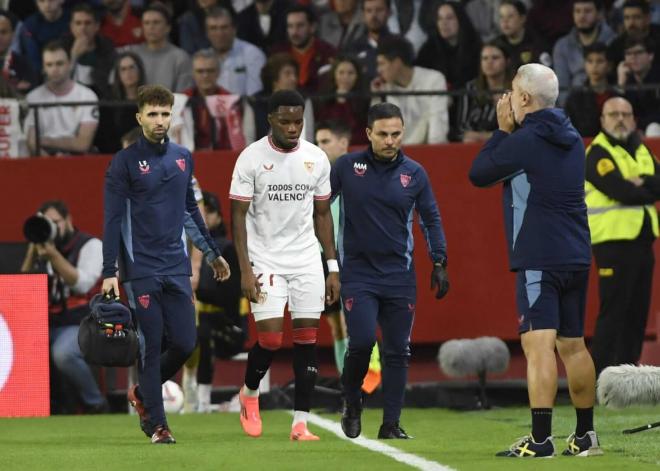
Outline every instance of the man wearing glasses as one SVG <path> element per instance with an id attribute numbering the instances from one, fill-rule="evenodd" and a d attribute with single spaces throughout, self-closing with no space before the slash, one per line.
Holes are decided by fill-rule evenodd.
<path id="1" fill-rule="evenodd" d="M 592 345 L 592 353 L 597 373 L 608 366 L 626 363 L 636 364 L 640 358 L 650 303 L 654 260 L 652 244 L 658 235 L 658 216 L 654 203 L 660 199 L 660 175 L 658 163 L 650 151 L 642 142 L 637 131 L 632 105 L 625 98 L 615 97 L 605 102 L 601 118 L 601 130 L 587 150 L 586 167 L 586 199 L 593 252 L 599 274 L 600 310 Z"/>

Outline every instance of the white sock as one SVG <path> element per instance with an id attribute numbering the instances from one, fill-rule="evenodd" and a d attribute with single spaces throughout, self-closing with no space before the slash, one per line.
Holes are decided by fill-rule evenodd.
<path id="1" fill-rule="evenodd" d="M 205 413 L 210 411 L 211 398 L 211 394 L 212 384 L 203 384 L 199 383 L 197 388 L 198 408 L 198 412 L 202 412 Z"/>
<path id="2" fill-rule="evenodd" d="M 249 389 L 245 384 L 242 389 L 243 396 L 244 395 L 248 397 L 258 397 L 259 395 L 259 391 L 258 389 L 256 390 Z"/>
<path id="3" fill-rule="evenodd" d="M 308 415 L 309 417 L 309 412 L 305 411 L 301 411 L 295 410 L 293 420 L 292 427 L 301 422 L 307 425 Z"/>

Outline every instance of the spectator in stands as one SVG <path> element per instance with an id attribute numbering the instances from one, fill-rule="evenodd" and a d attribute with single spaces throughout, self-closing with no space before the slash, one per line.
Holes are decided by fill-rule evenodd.
<path id="1" fill-rule="evenodd" d="M 598 42 L 584 48 L 584 64 L 587 78 L 580 88 L 572 89 L 566 100 L 565 110 L 576 130 L 584 137 L 594 137 L 599 133 L 601 125 L 600 123 L 603 105 L 610 98 L 619 94 L 608 82 L 611 66 L 607 57 L 607 46 L 603 43 Z"/>
<path id="2" fill-rule="evenodd" d="M 23 95 L 38 84 L 39 80 L 37 75 L 27 59 L 23 56 L 11 50 L 11 47 L 17 22 L 16 18 L 12 13 L 5 10 L 0 10 L 0 62 L 3 66 L 1 74 L 6 86 L 10 89 L 14 95 Z"/>
<path id="3" fill-rule="evenodd" d="M 85 413 L 99 413 L 107 411 L 107 403 L 100 391 L 92 371 L 84 359 L 78 345 L 78 331 L 81 320 L 90 313 L 88 300 L 99 291 L 102 266 L 102 244 L 100 240 L 77 229 L 73 224 L 73 219 L 64 201 L 54 200 L 43 203 L 38 211 L 55 224 L 57 230 L 56 239 L 39 244 L 30 243 L 21 269 L 22 273 L 47 273 L 49 278 L 49 331 L 51 359 L 58 374 L 73 386 L 82 403 Z M 56 404 L 55 412 L 75 412 L 66 408 L 72 398 L 55 393 Z M 65 388 L 54 388 L 57 392 Z M 61 381 L 55 383 L 61 386 Z"/>
<path id="4" fill-rule="evenodd" d="M 480 57 L 480 68 L 478 77 L 466 84 L 466 93 L 458 98 L 457 117 L 454 134 L 457 140 L 464 142 L 476 142 L 488 140 L 498 127 L 496 106 L 504 91 L 511 89 L 512 73 L 508 65 L 508 58 L 506 50 L 497 42 L 491 42 L 484 45 L 481 50 Z"/>
<path id="5" fill-rule="evenodd" d="M 416 55 L 426 40 L 428 33 L 434 29 L 437 0 L 390 0 L 390 5 L 392 13 L 389 17 L 388 22 L 388 27 L 392 34 L 404 36 L 411 43 L 414 49 L 414 54 Z"/>
<path id="6" fill-rule="evenodd" d="M 351 135 L 349 141 L 356 145 L 368 144 L 365 132 L 367 121 L 367 113 L 369 106 L 369 100 L 360 96 L 343 97 L 338 96 L 333 98 L 319 100 L 315 108 L 317 112 L 315 116 L 316 122 L 334 120 L 343 122 L 351 129 Z M 330 74 L 331 82 L 327 92 L 337 94 L 359 93 L 364 91 L 364 83 L 361 76 L 360 67 L 356 59 L 349 56 L 337 56 L 334 61 Z"/>
<path id="7" fill-rule="evenodd" d="M 573 25 L 572 17 L 573 5 L 576 0 L 533 0 L 531 5 L 528 9 L 527 22 L 527 27 L 539 37 L 543 39 L 544 43 L 550 46 L 550 51 L 558 39 L 569 33 Z"/>
<path id="8" fill-rule="evenodd" d="M 236 38 L 236 26 L 234 22 L 234 18 L 229 10 L 221 7 L 208 9 L 206 17 L 206 34 L 215 53 L 219 59 L 221 72 L 217 84 L 236 95 L 253 95 L 263 89 L 260 74 L 266 60 L 264 53 L 257 47 L 243 40 Z"/>
<path id="9" fill-rule="evenodd" d="M 369 82 L 375 78 L 377 74 L 377 67 L 376 60 L 378 43 L 381 38 L 390 35 L 387 25 L 387 20 L 390 15 L 390 0 L 364 0 L 362 6 L 363 20 L 365 27 L 362 35 L 346 46 L 347 52 L 356 56 L 362 64 L 362 71 L 366 81 Z"/>
<path id="10" fill-rule="evenodd" d="M 573 18 L 574 26 L 570 33 L 558 40 L 553 49 L 553 67 L 558 78 L 560 90 L 559 103 L 563 105 L 568 94 L 570 87 L 584 85 L 586 78 L 584 48 L 597 42 L 607 44 L 614 38 L 615 34 L 602 18 L 602 0 L 576 0 L 573 4 Z"/>
<path id="11" fill-rule="evenodd" d="M 617 67 L 617 85 L 624 90 L 624 96 L 632 104 L 635 114 L 635 120 L 639 129 L 645 130 L 647 125 L 660 119 L 660 90 L 654 89 L 642 90 L 640 86 L 660 83 L 660 66 L 654 64 L 656 46 L 650 38 L 640 39 L 628 38 L 624 47 L 624 59 Z"/>
<path id="12" fill-rule="evenodd" d="M 220 67 L 217 55 L 210 48 L 196 52 L 193 56 L 193 77 L 195 85 L 183 92 L 189 97 L 186 106 L 188 110 L 184 114 L 184 125 L 191 128 L 196 150 L 223 149 L 235 149 L 242 150 L 246 144 L 254 141 L 254 117 L 251 109 L 246 110 L 239 99 L 234 101 L 231 105 L 227 101 L 227 106 L 213 112 L 209 108 L 207 97 L 217 95 L 233 97 L 233 93 L 216 84 L 220 73 Z M 250 135 L 245 136 L 245 126 L 249 127 Z"/>
<path id="13" fill-rule="evenodd" d="M 272 45 L 285 41 L 287 37 L 287 12 L 290 6 L 290 0 L 255 0 L 253 4 L 249 6 L 239 13 L 237 19 L 237 33 L 239 38 L 244 40 L 259 47 L 264 53 L 269 54 Z"/>
<path id="14" fill-rule="evenodd" d="M 38 113 L 39 119 L 40 147 L 37 146 L 34 109 L 30 109 L 25 123 L 28 147 L 32 155 L 55 154 L 86 153 L 90 151 L 98 123 L 98 107 L 93 105 L 83 106 L 63 106 L 40 108 Z M 61 42 L 55 41 L 44 46 L 43 57 L 45 83 L 27 94 L 27 103 L 70 102 L 97 102 L 97 96 L 92 90 L 70 79 L 72 66 L 68 50 Z"/>
<path id="15" fill-rule="evenodd" d="M 142 12 L 142 29 L 145 40 L 143 44 L 131 46 L 130 49 L 138 54 L 144 63 L 146 75 L 147 84 L 160 84 L 174 92 L 178 92 L 184 90 L 192 85 L 191 66 L 190 58 L 186 52 L 170 43 L 168 37 L 171 30 L 171 15 L 168 9 L 161 2 L 153 2 Z"/>
<path id="16" fill-rule="evenodd" d="M 364 33 L 366 29 L 362 19 L 362 12 L 358 0 L 333 0 L 334 9 L 322 15 L 319 21 L 319 37 L 324 41 L 330 44 L 338 50 L 342 51 L 346 50 L 347 45 L 352 43 Z"/>
<path id="17" fill-rule="evenodd" d="M 138 88 L 146 83 L 146 76 L 143 63 L 136 53 L 129 51 L 122 51 L 117 57 L 112 75 L 113 77 L 109 96 L 110 100 L 136 102 Z M 101 107 L 100 116 L 100 128 L 104 130 L 98 134 L 95 143 L 101 153 L 114 153 L 121 149 L 120 142 L 121 136 L 138 125 L 135 116 L 138 111 L 136 104 L 117 107 Z"/>
<path id="18" fill-rule="evenodd" d="M 298 84 L 300 89 L 313 94 L 319 90 L 320 76 L 329 71 L 331 62 L 336 53 L 335 47 L 316 37 L 317 25 L 317 20 L 313 11 L 308 7 L 299 5 L 290 8 L 287 14 L 287 42 L 273 46 L 273 52 L 286 52 L 292 55 L 298 63 Z"/>
<path id="19" fill-rule="evenodd" d="M 437 7 L 436 27 L 420 50 L 416 61 L 416 65 L 442 72 L 448 82 L 450 88 L 459 89 L 464 87 L 465 83 L 475 78 L 478 73 L 478 60 L 481 43 L 480 39 L 460 4 L 452 1 L 444 1 Z"/>
<path id="20" fill-rule="evenodd" d="M 469 17 L 473 25 L 480 36 L 483 42 L 490 42 L 496 38 L 500 33 L 499 26 L 499 8 L 502 0 L 468 0 L 464 2 L 466 13 Z M 531 0 L 523 0 L 523 4 L 528 8 L 531 6 Z"/>
<path id="21" fill-rule="evenodd" d="M 267 105 L 268 99 L 272 93 L 282 90 L 297 90 L 298 82 L 298 63 L 289 53 L 275 53 L 268 57 L 266 64 L 262 70 L 261 77 L 264 87 L 263 91 L 255 95 L 252 103 L 255 119 L 255 141 L 261 138 L 269 133 L 270 129 L 267 119 L 268 112 Z M 314 113 L 311 100 L 306 99 L 305 102 L 303 130 L 301 136 L 310 142 L 314 142 Z"/>
<path id="22" fill-rule="evenodd" d="M 34 71 L 42 72 L 42 49 L 49 42 L 63 37 L 69 30 L 69 24 L 70 16 L 69 11 L 63 8 L 64 0 L 36 0 L 38 11 L 27 18 L 22 24 L 19 35 L 19 43 L 20 51 L 29 61 Z"/>
<path id="23" fill-rule="evenodd" d="M 527 9 L 521 1 L 517 0 L 502 0 L 499 10 L 501 35 L 497 39 L 508 52 L 511 62 L 511 68 L 515 71 L 522 65 L 532 62 L 539 62 L 546 66 L 550 66 L 552 62 L 552 58 L 541 39 L 535 36 L 526 26 L 526 21 Z"/>
<path id="24" fill-rule="evenodd" d="M 627 0 L 623 6 L 623 23 L 624 31 L 615 38 L 610 44 L 608 49 L 609 59 L 612 64 L 619 64 L 625 59 L 624 54 L 624 49 L 626 44 L 629 39 L 640 39 L 651 38 L 654 44 L 660 44 L 660 26 L 651 24 L 650 9 L 648 2 L 645 0 Z"/>
<path id="25" fill-rule="evenodd" d="M 200 50 L 211 46 L 206 33 L 206 20 L 208 12 L 215 7 L 222 7 L 229 11 L 232 19 L 237 15 L 230 0 L 196 0 L 194 6 L 183 14 L 178 20 L 178 30 L 179 44 L 181 48 L 191 55 Z"/>
<path id="26" fill-rule="evenodd" d="M 101 30 L 102 35 L 109 38 L 117 48 L 140 43 L 143 41 L 142 28 L 140 17 L 132 10 L 131 2 L 128 0 L 104 0 L 102 2 L 106 9 L 106 13 L 102 19 Z"/>
<path id="27" fill-rule="evenodd" d="M 377 52 L 378 75 L 371 83 L 371 92 L 383 92 L 381 96 L 388 102 L 393 103 L 401 109 L 406 129 L 403 144 L 433 144 L 447 142 L 449 128 L 448 107 L 448 97 L 444 95 L 429 95 L 389 96 L 385 93 L 390 91 L 401 92 L 430 91 L 443 92 L 447 90 L 445 77 L 441 72 L 413 65 L 414 57 L 414 50 L 409 41 L 400 36 L 390 36 L 380 40 Z M 378 103 L 379 99 L 374 97 L 372 104 Z"/>
<path id="28" fill-rule="evenodd" d="M 63 41 L 64 45 L 68 48 L 73 65 L 73 79 L 82 84 L 94 90 L 98 95 L 105 96 L 107 92 L 109 77 L 114 65 L 116 53 L 112 43 L 109 39 L 99 35 L 99 20 L 96 12 L 89 4 L 81 3 L 74 7 L 71 14 L 70 33 Z"/>

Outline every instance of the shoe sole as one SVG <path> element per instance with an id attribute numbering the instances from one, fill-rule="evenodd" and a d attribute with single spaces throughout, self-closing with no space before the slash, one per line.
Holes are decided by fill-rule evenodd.
<path id="1" fill-rule="evenodd" d="M 604 453 L 602 449 L 598 447 L 593 447 L 589 449 L 577 454 L 571 456 L 582 457 L 589 457 L 600 456 L 604 455 Z"/>

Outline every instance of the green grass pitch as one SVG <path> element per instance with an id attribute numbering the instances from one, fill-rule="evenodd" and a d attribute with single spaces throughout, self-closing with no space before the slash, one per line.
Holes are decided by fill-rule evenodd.
<path id="1" fill-rule="evenodd" d="M 177 444 L 172 446 L 152 445 L 139 429 L 136 416 L 120 415 L 90 416 L 60 416 L 38 419 L 0 419 L 0 471 L 39 471 L 150 470 L 307 470 L 368 470 L 413 469 L 386 456 L 356 445 L 312 424 L 309 428 L 322 438 L 319 442 L 291 442 L 288 437 L 292 417 L 284 411 L 266 411 L 262 413 L 265 433 L 258 440 L 244 436 L 236 414 L 176 415 L 169 419 Z M 401 425 L 416 438 L 409 441 L 388 441 L 384 442 L 399 449 L 459 470 L 491 470 L 532 469 L 536 471 L 551 470 L 633 470 L 660 469 L 660 428 L 631 435 L 622 435 L 621 430 L 660 420 L 660 408 L 637 408 L 620 411 L 596 409 L 596 426 L 606 455 L 592 458 L 557 457 L 550 459 L 527 460 L 495 458 L 494 453 L 509 446 L 515 439 L 528 433 L 530 426 L 529 411 L 523 408 L 507 408 L 488 411 L 460 412 L 438 409 L 405 409 Z M 553 423 L 557 452 L 563 451 L 566 437 L 574 425 L 574 411 L 569 406 L 556 407 Z M 375 438 L 381 418 L 379 410 L 366 410 L 363 416 L 363 437 Z M 327 419 L 339 421 L 339 414 L 320 414 Z"/>

